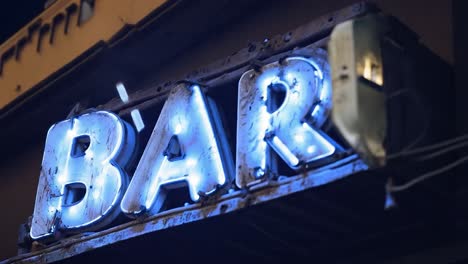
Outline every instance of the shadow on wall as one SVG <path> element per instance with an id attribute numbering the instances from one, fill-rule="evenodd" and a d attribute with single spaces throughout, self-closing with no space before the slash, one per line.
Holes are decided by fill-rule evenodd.
<path id="1" fill-rule="evenodd" d="M 32 215 L 39 176 L 39 173 L 43 150 L 42 141 L 39 145 L 28 147 L 24 152 L 20 153 L 15 156 L 0 162 L 0 177 L 1 181 L 0 188 L 0 232 L 1 236 L 0 243 L 0 260 L 16 255 L 16 243 L 20 224 L 27 222 L 28 217 Z"/>
<path id="2" fill-rule="evenodd" d="M 402 22 L 407 25 L 420 36 L 423 43 L 447 62 L 453 65 L 454 60 L 453 55 L 453 39 L 452 16 L 452 0 L 413 0 L 409 1 L 397 0 L 371 0 L 375 3 L 386 13 L 394 15 Z"/>

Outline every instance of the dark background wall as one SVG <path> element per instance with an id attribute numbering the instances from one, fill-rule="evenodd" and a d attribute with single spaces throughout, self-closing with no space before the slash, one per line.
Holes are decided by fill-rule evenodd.
<path id="1" fill-rule="evenodd" d="M 184 58 L 176 58 L 162 69 L 155 69 L 155 75 L 165 79 L 178 73 L 184 73 L 204 65 L 214 60 L 222 58 L 246 46 L 249 41 L 261 40 L 266 37 L 285 32 L 309 21 L 318 16 L 355 2 L 355 0 L 331 0 L 325 1 L 295 0 L 293 1 L 275 1 L 261 9 L 253 11 L 254 16 L 246 16 L 219 32 L 214 36 L 208 37 L 206 41 L 184 52 Z M 38 138 L 33 145 L 24 146 L 19 153 L 11 156 L 5 160 L 0 161 L 0 260 L 16 255 L 16 243 L 18 226 L 26 220 L 32 214 L 42 155 L 42 151 L 45 138 Z M 452 1 L 446 0 L 376 0 L 375 2 L 387 13 L 395 15 L 421 36 L 421 41 L 426 44 L 435 52 L 450 64 L 454 62 L 452 43 Z M 10 1 L 0 7 L 0 42 L 9 36 L 39 13 L 42 7 L 42 1 L 23 1 Z M 11 138 L 1 140 L 15 140 Z"/>

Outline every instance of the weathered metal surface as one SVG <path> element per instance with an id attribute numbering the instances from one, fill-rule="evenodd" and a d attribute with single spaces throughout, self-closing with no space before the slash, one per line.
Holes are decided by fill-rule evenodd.
<path id="1" fill-rule="evenodd" d="M 332 67 L 333 99 L 333 120 L 343 136 L 354 149 L 359 153 L 371 164 L 378 166 L 384 165 L 386 154 L 384 143 L 387 128 L 386 97 L 383 90 L 383 67 L 380 41 L 384 28 L 383 22 L 376 17 L 371 16 L 346 22 L 337 26 L 333 32 L 329 43 L 330 57 L 330 63 Z"/>
<path id="2" fill-rule="evenodd" d="M 169 64 L 174 56 L 189 49 L 209 36 L 235 18 L 249 10 L 253 10 L 267 0 L 250 1 L 246 0 L 210 1 L 179 1 L 170 1 L 159 11 L 153 12 L 137 24 L 126 24 L 119 20 L 119 25 L 123 25 L 122 31 L 106 43 L 101 41 L 76 59 L 71 63 L 64 66 L 19 98 L 13 103 L 0 111 L 0 135 L 5 138 L 15 138 L 4 142 L 0 154 L 4 157 L 11 156 L 14 152 L 18 152 L 32 141 L 40 142 L 51 124 L 63 119 L 77 100 L 81 101 L 85 107 L 92 107 L 112 99 L 115 95 L 114 87 L 117 82 L 122 81 L 131 84 L 132 89 L 141 89 L 143 83 L 155 73 Z M 57 48 L 55 44 L 60 45 L 65 44 L 56 41 L 51 49 L 47 46 L 47 52 L 52 52 Z M 126 4 L 134 3 L 141 7 L 149 3 L 140 3 L 125 0 Z M 87 22 L 86 27 L 97 18 L 97 14 Z M 134 10 L 132 14 L 137 15 L 141 10 Z M 86 40 L 84 36 L 78 35 L 79 40 Z M 96 1 L 96 9 L 99 6 L 102 1 Z M 106 23 L 101 23 L 100 27 L 106 27 Z M 118 9 L 127 6 L 122 4 Z M 190 30 L 185 26 L 190 24 Z M 71 48 L 69 44 L 64 49 Z M 24 69 L 17 72 L 24 73 Z M 115 17 L 112 13 L 109 18 Z"/>
<path id="3" fill-rule="evenodd" d="M 213 200 L 163 212 L 145 219 L 140 219 L 87 236 L 81 235 L 61 240 L 57 245 L 52 245 L 40 251 L 16 257 L 6 261 L 8 263 L 16 261 L 33 262 L 47 262 L 56 261 L 117 242 L 185 223 L 195 221 L 230 212 L 252 205 L 260 203 L 325 184 L 366 169 L 366 165 L 355 156 L 344 159 L 318 171 L 309 171 L 297 176 L 287 177 L 280 176 L 277 181 L 266 181 L 251 185 L 246 189 L 231 192 L 223 196 L 218 200 Z M 252 43 L 245 49 L 225 59 L 219 61 L 193 74 L 180 77 L 209 85 L 203 88 L 209 90 L 220 84 L 233 81 L 250 68 L 253 62 L 269 63 L 291 55 L 298 56 L 310 56 L 320 47 L 325 47 L 327 40 L 327 35 L 336 24 L 366 12 L 368 7 L 364 4 L 360 3 L 323 17 L 295 30 L 262 42 Z M 164 102 L 176 82 L 170 81 L 157 86 L 135 92 L 128 96 L 133 100 L 124 105 L 118 98 L 98 108 L 117 112 L 121 115 L 129 114 L 133 108 L 143 109 Z"/>
<path id="4" fill-rule="evenodd" d="M 207 99 L 198 85 L 181 84 L 173 89 L 160 114 L 156 124 L 121 204 L 122 210 L 129 215 L 135 217 L 143 213 L 156 213 L 160 211 L 165 201 L 168 189 L 187 186 L 192 201 L 199 201 L 203 195 L 216 191 L 218 187 L 231 183 L 233 176 L 232 156 L 225 157 L 230 150 L 223 130 L 219 128 L 220 120 L 214 119 L 216 109 L 210 108 Z"/>
<path id="5" fill-rule="evenodd" d="M 130 104 L 125 105 L 117 97 L 99 108 L 117 112 L 126 108 L 133 107 L 157 97 L 167 97 L 168 93 L 179 80 L 189 80 L 202 83 L 208 83 L 212 80 L 219 80 L 224 74 L 228 74 L 242 68 L 248 69 L 253 61 L 272 62 L 271 57 L 280 53 L 289 54 L 293 52 L 297 55 L 301 55 L 293 48 L 300 48 L 315 42 L 321 42 L 325 47 L 326 43 L 322 42 L 336 25 L 352 18 L 363 14 L 369 11 L 370 7 L 365 3 L 358 3 L 352 5 L 315 19 L 308 23 L 284 34 L 277 35 L 269 39 L 251 43 L 245 48 L 228 57 L 215 62 L 203 68 L 195 70 L 191 73 L 167 80 L 160 80 L 129 95 L 132 99 Z"/>
<path id="6" fill-rule="evenodd" d="M 244 73 L 239 82 L 237 145 L 237 175 L 243 176 L 236 179 L 238 187 L 246 186 L 251 182 L 269 175 L 277 174 L 272 156 L 273 150 L 293 169 L 299 170 L 309 163 L 332 155 L 335 151 L 335 147 L 324 138 L 318 131 L 327 118 L 331 107 L 331 90 L 326 51 L 318 49 L 308 57 L 289 57 L 284 59 Z"/>
<path id="7" fill-rule="evenodd" d="M 155 89 L 144 90 L 135 92 L 129 96 L 133 99 L 127 104 L 122 104 L 116 99 L 98 107 L 98 109 L 104 109 L 112 111 L 118 111 L 119 115 L 129 115 L 133 108 L 143 110 L 158 104 L 162 104 L 166 100 L 171 90 L 180 82 L 176 81 L 170 81 Z M 286 51 L 273 55 L 272 56 L 261 60 L 257 60 L 258 63 L 263 64 L 271 63 L 286 58 L 284 57 L 305 56 L 307 57 L 316 54 L 318 49 L 325 47 L 328 40 L 328 36 L 307 46 Z M 204 91 L 210 91 L 218 87 L 230 82 L 238 81 L 242 74 L 251 69 L 253 65 L 247 64 L 228 72 L 224 72 L 220 75 L 206 80 L 202 82 Z M 138 99 L 141 93 L 148 92 L 149 95 L 140 103 Z M 185 80 L 189 82 L 194 82 L 189 80 Z M 216 71 L 216 68 L 211 69 Z"/>
<path id="8" fill-rule="evenodd" d="M 73 230 L 77 232 L 89 231 L 107 225 L 119 214 L 121 210 L 115 210 L 115 204 L 119 203 L 128 184 L 128 175 L 122 170 L 127 164 L 135 148 L 135 136 L 133 128 L 129 126 L 117 116 L 108 112 L 101 111 L 92 115 L 86 114 L 63 121 L 52 126 L 49 130 L 47 137 L 31 228 L 31 236 L 35 239 L 43 239 L 54 235 L 62 229 Z M 82 195 L 77 194 L 82 190 Z M 86 142 L 78 142 L 82 139 Z"/>
<path id="9" fill-rule="evenodd" d="M 246 190 L 238 190 L 225 195 L 213 204 L 196 204 L 163 212 L 147 218 L 138 219 L 133 221 L 104 231 L 67 238 L 60 241 L 56 244 L 40 251 L 19 256 L 0 262 L 0 264 L 15 263 L 48 263 L 61 260 L 115 243 L 146 234 L 192 222 L 230 213 L 246 207 L 262 203 L 308 189 L 327 184 L 356 173 L 367 170 L 367 165 L 354 155 L 316 171 L 312 171 L 292 177 L 282 178 L 278 181 L 268 181 Z"/>

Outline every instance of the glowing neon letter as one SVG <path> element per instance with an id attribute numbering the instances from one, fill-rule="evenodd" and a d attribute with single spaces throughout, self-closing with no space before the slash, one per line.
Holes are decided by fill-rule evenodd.
<path id="1" fill-rule="evenodd" d="M 81 115 L 55 124 L 48 131 L 30 234 L 33 239 L 45 238 L 53 234 L 58 230 L 71 233 L 94 230 L 110 223 L 120 212 L 119 204 L 128 183 L 128 177 L 121 168 L 125 167 L 133 154 L 135 134 L 132 128 L 117 116 L 108 112 L 100 111 Z"/>
<path id="2" fill-rule="evenodd" d="M 228 180 L 232 167 L 232 159 L 229 155 L 229 149 L 214 106 L 207 100 L 199 87 L 182 84 L 173 89 L 164 106 L 130 184 L 121 204 L 122 211 L 130 216 L 134 216 L 145 212 L 150 213 L 155 213 L 160 211 L 167 193 L 167 189 L 188 186 L 191 199 L 196 202 L 199 198 L 199 192 L 206 194 L 215 191 L 218 185 L 222 185 Z"/>
<path id="3" fill-rule="evenodd" d="M 316 129 L 322 125 L 327 117 L 330 109 L 331 89 L 328 79 L 321 67 L 313 60 L 300 57 L 292 57 L 263 66 L 259 71 L 251 70 L 244 73 L 239 82 L 238 116 L 237 131 L 237 177 L 236 182 L 239 187 L 243 187 L 249 183 L 262 177 L 269 171 L 274 171 L 275 165 L 272 158 L 271 148 L 293 169 L 297 169 L 303 164 L 311 162 L 333 154 L 336 148 L 322 136 Z M 326 62 L 322 60 L 321 65 L 326 66 Z"/>

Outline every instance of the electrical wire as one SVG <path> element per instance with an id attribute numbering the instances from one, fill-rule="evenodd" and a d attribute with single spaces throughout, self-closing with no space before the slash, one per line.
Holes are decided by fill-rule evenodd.
<path id="1" fill-rule="evenodd" d="M 450 152 L 464 147 L 468 146 L 468 140 L 467 142 L 463 142 L 459 144 L 450 146 L 442 149 L 440 150 L 424 156 L 418 157 L 417 158 L 418 161 L 425 161 L 439 156 Z"/>
<path id="2" fill-rule="evenodd" d="M 393 154 L 388 156 L 388 160 L 403 157 L 407 157 L 413 155 L 419 154 L 423 154 L 423 156 L 417 156 L 416 160 L 420 162 L 426 161 L 437 157 L 442 155 L 468 146 L 468 135 L 462 135 L 454 138 L 430 145 L 408 150 L 404 150 L 398 153 Z M 389 181 L 386 186 L 386 192 L 391 193 L 398 192 L 406 190 L 421 182 L 438 175 L 446 172 L 468 161 L 468 155 L 459 159 L 440 168 L 423 174 L 403 184 L 397 186 L 393 185 L 391 178 L 390 177 Z M 428 154 L 424 154 L 430 151 L 436 151 Z"/>
<path id="3" fill-rule="evenodd" d="M 409 144 L 403 148 L 403 150 L 397 153 L 387 156 L 388 160 L 405 156 L 413 155 L 433 150 L 453 144 L 468 139 L 468 135 L 464 135 L 451 139 L 432 145 L 426 146 L 419 148 L 413 149 L 426 135 L 427 131 L 429 127 L 429 120 L 426 118 L 424 121 L 424 127 L 418 137 Z M 423 103 L 414 90 L 402 89 L 393 92 L 387 96 L 387 100 L 390 101 L 396 98 L 401 96 L 405 96 L 414 101 L 414 103 L 418 105 L 422 113 L 426 113 L 427 109 Z M 455 146 L 451 146 L 444 150 L 441 150 L 418 159 L 420 161 L 422 161 L 433 158 L 446 153 L 466 146 L 465 141 L 461 145 Z"/>
<path id="4" fill-rule="evenodd" d="M 389 183 L 386 187 L 387 192 L 392 192 L 392 193 L 406 190 L 423 181 L 435 176 L 448 171 L 458 166 L 459 166 L 468 161 L 468 156 L 464 157 L 459 159 L 445 166 L 430 172 L 424 174 L 420 176 L 401 185 L 393 186 L 390 181 Z"/>
<path id="5" fill-rule="evenodd" d="M 462 145 L 466 143 L 465 140 L 468 140 L 468 135 L 463 135 L 458 137 L 447 140 L 437 143 L 417 148 L 406 150 L 389 155 L 387 157 L 388 160 L 394 159 L 407 156 L 418 154 L 448 146 L 453 144 L 460 143 Z M 453 148 L 451 145 L 449 148 Z"/>

